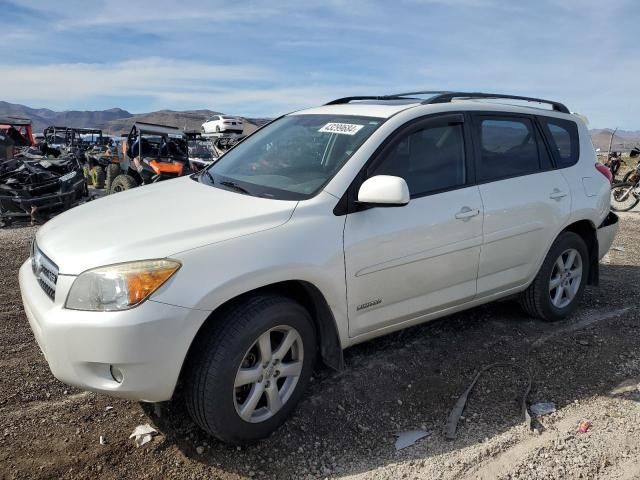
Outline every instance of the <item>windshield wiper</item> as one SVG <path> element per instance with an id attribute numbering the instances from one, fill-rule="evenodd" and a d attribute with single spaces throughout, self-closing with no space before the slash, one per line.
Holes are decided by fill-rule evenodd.
<path id="1" fill-rule="evenodd" d="M 209 171 L 209 169 L 205 167 L 202 171 L 203 171 L 203 173 L 207 175 L 210 180 L 212 185 L 215 184 L 214 178 L 213 177 Z"/>
<path id="2" fill-rule="evenodd" d="M 219 184 L 233 189 L 241 193 L 251 195 L 251 193 L 247 190 L 236 183 L 235 182 L 227 181 L 220 181 Z"/>

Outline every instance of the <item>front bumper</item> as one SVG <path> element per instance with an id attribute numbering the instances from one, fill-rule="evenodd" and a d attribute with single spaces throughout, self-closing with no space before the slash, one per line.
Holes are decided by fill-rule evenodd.
<path id="1" fill-rule="evenodd" d="M 210 312 L 184 308 L 148 300 L 141 305 L 129 310 L 117 312 L 89 312 L 64 309 L 66 297 L 75 276 L 59 275 L 53 302 L 43 291 L 32 272 L 30 261 L 26 261 L 20 269 L 19 280 L 25 312 L 38 344 L 45 356 L 54 376 L 64 383 L 84 389 L 138 401 L 158 402 L 170 399 L 175 388 L 183 362 L 193 339 Z M 112 365 L 122 373 L 122 381 L 118 382 L 112 377 L 111 370 Z"/>

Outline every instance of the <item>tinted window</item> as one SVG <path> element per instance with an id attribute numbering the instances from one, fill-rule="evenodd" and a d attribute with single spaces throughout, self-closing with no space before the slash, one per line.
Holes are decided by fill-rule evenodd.
<path id="1" fill-rule="evenodd" d="M 540 166 L 535 131 L 532 122 L 525 118 L 502 119 L 494 118 L 483 118 L 480 122 L 480 150 L 478 170 L 478 177 L 480 181 L 484 181 L 533 173 L 540 170 Z"/>
<path id="2" fill-rule="evenodd" d="M 552 119 L 546 118 L 541 120 L 545 128 L 550 145 L 558 167 L 565 168 L 573 165 L 578 161 L 579 155 L 579 144 L 577 126 L 574 122 L 558 119 Z"/>
<path id="3" fill-rule="evenodd" d="M 381 175 L 390 175 L 399 176 L 405 179 L 408 185 L 412 196 L 420 195 L 464 185 L 466 181 L 464 140 L 462 124 L 427 127 L 403 136 L 394 142 L 393 147 L 375 167 L 369 172 L 368 176 Z"/>

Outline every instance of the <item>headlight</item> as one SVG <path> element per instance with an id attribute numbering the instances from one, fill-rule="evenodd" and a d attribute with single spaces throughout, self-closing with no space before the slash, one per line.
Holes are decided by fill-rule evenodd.
<path id="1" fill-rule="evenodd" d="M 167 281 L 182 266 L 176 261 L 163 259 L 132 262 L 102 267 L 86 271 L 77 277 L 72 286 L 67 298 L 65 307 L 69 309 L 92 311 L 113 311 L 129 309 L 141 303 Z"/>

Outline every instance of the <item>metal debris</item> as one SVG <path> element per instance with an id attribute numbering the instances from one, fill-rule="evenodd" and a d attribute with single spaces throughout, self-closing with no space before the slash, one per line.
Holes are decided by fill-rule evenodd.
<path id="1" fill-rule="evenodd" d="M 527 377 L 527 384 L 522 396 L 521 404 L 524 420 L 529 427 L 532 428 L 531 420 L 526 404 L 526 400 L 532 385 L 532 377 L 529 370 L 515 363 L 494 363 L 482 368 L 476 375 L 465 391 L 459 398 L 449 415 L 446 426 L 446 438 L 452 440 L 456 438 L 457 425 L 465 408 L 468 397 L 482 374 L 487 371 L 494 368 L 512 368 L 521 372 Z"/>
<path id="2" fill-rule="evenodd" d="M 417 441 L 430 435 L 432 433 L 422 430 L 415 430 L 409 431 L 399 432 L 395 434 L 398 437 L 395 444 L 396 451 L 403 449 L 412 445 Z"/>
<path id="3" fill-rule="evenodd" d="M 532 414 L 538 417 L 553 413 L 556 411 L 556 407 L 555 403 L 551 402 L 540 402 L 542 403 L 537 403 L 530 406 L 529 409 Z"/>

